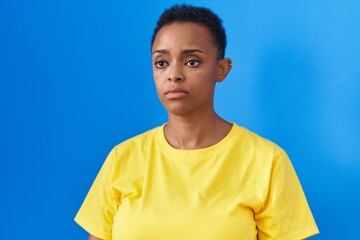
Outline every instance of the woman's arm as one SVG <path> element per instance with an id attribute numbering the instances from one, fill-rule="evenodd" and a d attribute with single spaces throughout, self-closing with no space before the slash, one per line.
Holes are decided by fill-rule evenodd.
<path id="1" fill-rule="evenodd" d="M 90 234 L 89 235 L 88 240 L 102 240 L 98 238 L 93 236 Z"/>

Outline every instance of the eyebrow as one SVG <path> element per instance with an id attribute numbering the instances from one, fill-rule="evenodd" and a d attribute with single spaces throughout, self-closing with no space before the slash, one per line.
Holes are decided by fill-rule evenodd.
<path id="1" fill-rule="evenodd" d="M 181 53 L 182 54 L 189 54 L 197 52 L 200 53 L 204 53 L 204 52 L 198 49 L 184 49 L 186 50 L 182 50 Z M 157 53 L 162 54 L 168 54 L 171 52 L 168 50 L 164 49 L 161 49 L 153 51 L 153 54 Z"/>

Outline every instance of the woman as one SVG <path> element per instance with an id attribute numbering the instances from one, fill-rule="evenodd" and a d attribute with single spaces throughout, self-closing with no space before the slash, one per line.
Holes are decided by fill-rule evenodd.
<path id="1" fill-rule="evenodd" d="M 231 69 L 231 60 L 224 57 L 226 42 L 225 32 L 220 19 L 208 9 L 184 5 L 171 7 L 162 14 L 154 31 L 152 42 L 152 51 L 153 73 L 159 99 L 168 112 L 168 123 L 121 143 L 112 150 L 102 167 L 75 219 L 90 234 L 88 239 L 197 239 L 217 240 L 248 239 L 303 239 L 318 233 L 318 230 L 295 172 L 285 152 L 275 144 L 233 123 L 229 123 L 217 115 L 214 109 L 214 92 L 216 83 L 224 80 Z"/>

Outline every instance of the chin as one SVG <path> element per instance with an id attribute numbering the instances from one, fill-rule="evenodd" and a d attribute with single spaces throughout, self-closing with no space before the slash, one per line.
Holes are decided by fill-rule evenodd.
<path id="1" fill-rule="evenodd" d="M 188 107 L 190 106 L 178 106 L 180 105 L 174 106 L 174 105 L 172 106 L 164 106 L 168 113 L 169 114 L 178 116 L 182 116 L 184 117 L 190 114 L 191 112 L 191 108 Z"/>

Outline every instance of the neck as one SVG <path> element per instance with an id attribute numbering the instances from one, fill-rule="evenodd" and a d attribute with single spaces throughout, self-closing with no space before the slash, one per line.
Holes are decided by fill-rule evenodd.
<path id="1" fill-rule="evenodd" d="M 199 116 L 178 116 L 169 114 L 169 121 L 165 128 L 165 135 L 169 144 L 178 149 L 196 149 L 209 147 L 219 142 L 227 135 L 230 130 L 232 125 L 219 117 L 216 113 L 212 111 L 212 112 L 207 114 L 203 114 Z"/>

